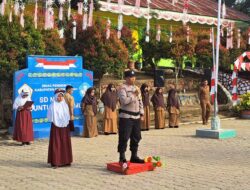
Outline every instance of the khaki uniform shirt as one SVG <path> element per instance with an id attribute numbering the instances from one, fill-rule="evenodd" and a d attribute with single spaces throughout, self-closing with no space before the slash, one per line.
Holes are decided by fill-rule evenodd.
<path id="1" fill-rule="evenodd" d="M 136 116 L 121 112 L 119 115 L 120 118 L 126 118 L 139 119 L 140 117 L 140 115 L 144 115 L 144 111 L 143 106 L 141 94 L 137 95 L 139 96 L 134 95 L 134 94 L 136 90 L 140 93 L 140 89 L 136 86 L 135 85 L 131 85 L 123 84 L 118 91 L 118 95 L 120 103 L 120 109 L 123 110 L 136 113 L 141 113 L 137 116 Z"/>
<path id="2" fill-rule="evenodd" d="M 64 97 L 65 101 L 67 104 L 69 108 L 70 114 L 70 120 L 74 120 L 74 97 L 68 93 L 65 93 Z"/>
<path id="3" fill-rule="evenodd" d="M 210 102 L 210 90 L 208 85 L 206 86 L 201 86 L 199 92 L 199 97 L 201 102 Z"/>

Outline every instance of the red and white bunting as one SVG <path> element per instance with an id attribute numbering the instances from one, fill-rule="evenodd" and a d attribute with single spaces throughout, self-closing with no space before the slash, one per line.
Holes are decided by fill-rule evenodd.
<path id="1" fill-rule="evenodd" d="M 190 41 L 190 28 L 191 27 L 187 26 L 187 43 L 191 42 Z"/>
<path id="2" fill-rule="evenodd" d="M 84 13 L 83 20 L 82 29 L 85 30 L 87 29 L 88 23 L 88 0 L 84 0 L 83 9 Z"/>
<path id="3" fill-rule="evenodd" d="M 11 23 L 13 20 L 12 12 L 13 6 L 11 6 L 9 14 L 9 22 Z"/>
<path id="4" fill-rule="evenodd" d="M 212 28 L 210 28 L 210 37 L 209 41 L 211 44 L 213 40 L 212 37 Z"/>
<path id="5" fill-rule="evenodd" d="M 76 40 L 76 26 L 77 24 L 75 20 L 73 20 L 72 25 L 73 25 L 72 34 L 73 39 Z"/>
<path id="6" fill-rule="evenodd" d="M 70 20 L 71 14 L 71 0 L 68 0 L 68 9 L 67 16 L 68 20 Z"/>
<path id="7" fill-rule="evenodd" d="M 189 0 L 184 0 L 183 11 L 183 16 L 182 21 L 184 25 L 188 22 L 188 14 L 187 16 L 188 12 L 189 4 Z"/>
<path id="8" fill-rule="evenodd" d="M 14 7 L 14 12 L 15 16 L 18 16 L 19 14 L 19 4 L 18 0 L 15 0 Z"/>
<path id="9" fill-rule="evenodd" d="M 61 20 L 62 22 L 63 18 L 63 5 L 65 4 L 65 0 L 58 0 L 59 6 L 59 20 Z"/>
<path id="10" fill-rule="evenodd" d="M 237 89 L 237 75 L 238 71 L 242 70 L 241 69 L 245 70 L 250 71 L 250 62 L 244 62 L 244 58 L 247 57 L 250 61 L 250 52 L 245 52 L 240 56 L 239 56 L 237 60 L 234 63 L 234 68 L 232 76 L 232 84 L 233 88 L 232 93 L 232 99 L 235 106 L 237 103 L 238 98 Z"/>
<path id="11" fill-rule="evenodd" d="M 24 18 L 24 13 L 25 7 L 24 2 L 20 7 L 20 24 L 23 28 L 24 26 L 24 21 L 25 23 Z"/>
<path id="12" fill-rule="evenodd" d="M 248 45 L 250 45 L 250 28 L 249 26 L 248 33 Z"/>
<path id="13" fill-rule="evenodd" d="M 6 0 L 2 0 L 2 2 L 0 6 L 1 6 L 1 15 L 4 16 L 5 12 L 5 10 Z"/>
<path id="14" fill-rule="evenodd" d="M 226 16 L 227 15 L 226 11 L 226 7 L 225 0 L 222 6 L 222 18 L 224 19 Z"/>
<path id="15" fill-rule="evenodd" d="M 90 28 L 93 24 L 93 18 L 94 4 L 93 0 L 91 0 L 89 7 L 89 14 L 88 25 Z"/>
<path id="16" fill-rule="evenodd" d="M 169 42 L 172 43 L 173 39 L 172 24 L 170 28 Z"/>
<path id="17" fill-rule="evenodd" d="M 123 16 L 124 15 L 120 14 L 118 16 L 118 29 L 117 36 L 119 40 L 121 37 L 121 31 L 123 27 Z"/>

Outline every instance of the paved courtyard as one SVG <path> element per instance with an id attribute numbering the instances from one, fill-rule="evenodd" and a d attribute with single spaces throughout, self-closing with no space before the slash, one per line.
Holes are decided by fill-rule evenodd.
<path id="1" fill-rule="evenodd" d="M 96 138 L 89 139 L 77 137 L 73 137 L 72 141 L 74 161 L 71 167 L 66 167 L 53 169 L 46 163 L 47 157 L 48 140 L 42 140 L 36 141 L 30 146 L 19 146 L 19 144 L 11 140 L 0 140 L 0 190 L 13 189 L 36 189 L 95 189 L 119 190 L 123 189 L 134 190 L 153 190 L 171 189 L 214 190 L 218 189 L 233 190 L 241 189 L 244 190 L 250 189 L 250 120 L 226 120 L 222 122 L 222 128 L 232 128 L 237 130 L 237 137 L 233 139 L 224 140 L 204 139 L 195 137 L 195 130 L 203 126 L 200 124 L 194 124 L 184 125 L 178 129 L 150 130 L 142 134 L 143 139 L 140 144 L 140 155 L 159 155 L 167 165 L 152 172 L 141 173 L 136 175 L 126 176 L 113 173 L 106 170 L 106 163 L 115 161 L 119 158 L 116 152 L 117 142 L 117 135 L 107 136 L 101 135 Z M 127 150 L 127 159 L 131 153 Z"/>

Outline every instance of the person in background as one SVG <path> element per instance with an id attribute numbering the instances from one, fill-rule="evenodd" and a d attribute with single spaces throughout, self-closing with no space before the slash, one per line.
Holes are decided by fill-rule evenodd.
<path id="1" fill-rule="evenodd" d="M 83 137 L 91 138 L 94 137 L 98 136 L 97 121 L 96 114 L 97 116 L 97 100 L 95 96 L 95 92 L 94 88 L 89 88 L 86 93 L 81 102 L 81 106 L 82 112 L 85 118 L 84 129 Z"/>
<path id="2" fill-rule="evenodd" d="M 165 106 L 164 101 L 163 92 L 162 88 L 158 87 L 155 92 L 151 99 L 152 104 L 153 103 L 155 114 L 155 129 L 164 129 L 165 127 Z"/>
<path id="3" fill-rule="evenodd" d="M 73 161 L 72 149 L 69 123 L 70 119 L 70 114 L 68 106 L 65 101 L 64 98 L 64 93 L 65 91 L 61 89 L 57 89 L 55 92 L 55 97 L 54 101 L 50 104 L 47 114 L 47 119 L 48 117 L 49 122 L 51 122 L 51 127 L 49 144 L 48 153 L 48 162 L 52 167 L 56 168 L 60 166 L 70 166 Z"/>
<path id="4" fill-rule="evenodd" d="M 31 99 L 28 91 L 23 90 L 15 100 L 13 105 L 13 109 L 16 110 L 15 126 L 14 127 L 13 140 L 15 140 L 22 143 L 22 145 L 30 145 L 30 141 L 34 141 L 33 129 L 32 116 L 31 109 L 32 111 L 32 106 L 26 107 L 24 106 L 27 101 L 31 101 Z"/>
<path id="5" fill-rule="evenodd" d="M 70 116 L 70 130 L 73 131 L 74 131 L 74 97 L 72 96 L 73 92 L 73 86 L 69 85 L 67 85 L 66 88 L 66 93 L 64 95 L 64 99 L 67 104 L 69 108 Z"/>
<path id="6" fill-rule="evenodd" d="M 120 103 L 119 118 L 119 134 L 118 151 L 120 155 L 119 159 L 119 163 L 122 167 L 127 164 L 127 161 L 125 155 L 128 140 L 130 139 L 130 146 L 131 154 L 130 163 L 144 163 L 144 160 L 139 158 L 137 154 L 138 150 L 139 143 L 141 139 L 141 135 L 140 122 L 144 120 L 144 113 L 142 100 L 140 90 L 135 84 L 136 76 L 135 78 L 135 73 L 132 69 L 124 72 L 126 82 L 122 85 L 118 91 L 118 95 Z"/>
<path id="7" fill-rule="evenodd" d="M 205 78 L 202 83 L 199 89 L 199 94 L 200 104 L 202 111 L 202 119 L 203 125 L 207 125 L 208 124 L 208 120 L 210 116 L 211 111 L 210 96 L 210 89 L 208 83 L 208 82 Z"/>
<path id="8" fill-rule="evenodd" d="M 116 134 L 117 132 L 117 112 L 116 108 L 118 100 L 118 98 L 115 86 L 113 85 L 115 84 L 109 84 L 105 92 L 101 97 L 101 101 L 103 102 L 105 108 L 104 113 L 104 122 L 103 120 L 104 126 L 104 134 L 108 135 L 109 134 Z"/>
<path id="9" fill-rule="evenodd" d="M 149 130 L 150 124 L 150 109 L 149 92 L 149 88 L 147 84 L 145 82 L 143 85 L 142 83 L 141 90 L 142 99 L 144 111 L 144 119 L 145 120 L 141 121 L 141 129 L 142 131 L 147 130 Z"/>
<path id="10" fill-rule="evenodd" d="M 176 91 L 175 89 L 170 89 L 168 93 L 167 104 L 167 108 L 169 115 L 169 128 L 178 128 L 179 126 L 179 122 L 180 108 L 179 101 L 177 96 Z"/>

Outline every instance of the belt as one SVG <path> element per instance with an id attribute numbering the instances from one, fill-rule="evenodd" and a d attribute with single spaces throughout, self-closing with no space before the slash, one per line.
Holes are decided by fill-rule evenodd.
<path id="1" fill-rule="evenodd" d="M 119 108 L 119 113 L 123 113 L 134 116 L 139 116 L 140 114 L 140 112 L 132 112 L 120 109 Z"/>

